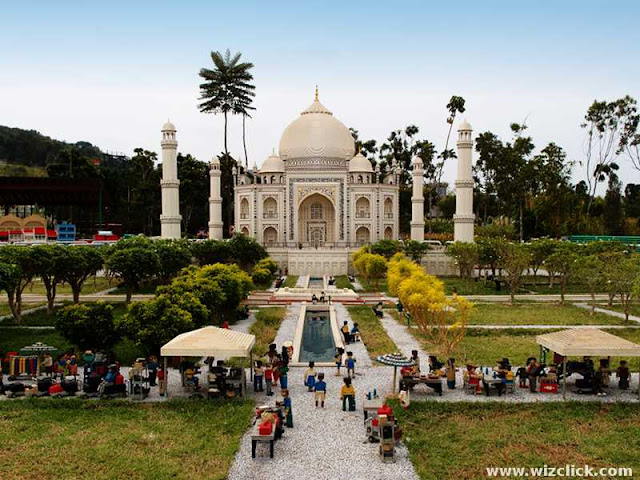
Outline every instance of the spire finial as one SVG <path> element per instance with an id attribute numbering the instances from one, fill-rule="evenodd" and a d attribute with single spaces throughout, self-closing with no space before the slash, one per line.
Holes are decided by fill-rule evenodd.
<path id="1" fill-rule="evenodd" d="M 275 147 L 272 147 L 272 155 L 275 155 Z"/>
<path id="2" fill-rule="evenodd" d="M 318 101 L 319 99 L 318 85 L 316 85 L 315 90 L 315 101 Z"/>
<path id="3" fill-rule="evenodd" d="M 361 154 L 362 147 L 360 144 L 358 147 L 358 152 L 356 153 Z"/>

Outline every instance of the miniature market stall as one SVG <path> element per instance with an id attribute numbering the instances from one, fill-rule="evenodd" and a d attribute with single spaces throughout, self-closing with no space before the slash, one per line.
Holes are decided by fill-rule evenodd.
<path id="1" fill-rule="evenodd" d="M 40 368 L 43 355 L 47 353 L 53 354 L 57 352 L 58 348 L 39 342 L 37 342 L 32 345 L 26 346 L 20 349 L 19 355 L 10 357 L 9 372 L 10 377 L 17 379 L 35 378 L 40 375 Z"/>
<path id="2" fill-rule="evenodd" d="M 226 360 L 230 358 L 249 358 L 252 379 L 253 375 L 252 351 L 255 344 L 255 336 L 237 331 L 210 326 L 187 332 L 179 335 L 161 347 L 161 355 L 164 359 L 164 372 L 168 376 L 167 364 L 168 357 L 210 357 L 219 360 Z M 237 380 L 229 379 L 229 382 L 236 382 L 243 397 L 246 393 L 246 385 L 244 369 L 240 369 L 241 379 Z"/>
<path id="3" fill-rule="evenodd" d="M 414 366 L 413 360 L 409 359 L 403 355 L 397 352 L 393 353 L 379 356 L 374 360 L 385 365 L 392 366 L 394 367 L 393 386 L 392 392 L 394 395 L 396 391 L 397 379 L 397 367 L 409 367 Z"/>
<path id="4" fill-rule="evenodd" d="M 567 357 L 574 357 L 640 357 L 640 345 L 614 335 L 595 328 L 580 328 L 560 331 L 536 336 L 536 340 L 541 348 L 553 352 L 562 357 L 562 388 L 563 398 L 566 398 Z"/>

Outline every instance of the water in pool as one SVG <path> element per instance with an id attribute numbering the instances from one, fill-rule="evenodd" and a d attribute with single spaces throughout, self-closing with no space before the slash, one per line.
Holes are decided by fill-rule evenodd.
<path id="1" fill-rule="evenodd" d="M 309 280 L 308 284 L 308 288 L 311 288 L 322 289 L 324 286 L 323 278 L 319 277 L 311 277 Z"/>
<path id="2" fill-rule="evenodd" d="M 335 351 L 335 344 L 331 327 L 329 313 L 328 311 L 311 311 L 307 310 L 305 316 L 300 351 L 299 361 L 306 363 L 310 361 L 321 362 L 332 362 Z"/>

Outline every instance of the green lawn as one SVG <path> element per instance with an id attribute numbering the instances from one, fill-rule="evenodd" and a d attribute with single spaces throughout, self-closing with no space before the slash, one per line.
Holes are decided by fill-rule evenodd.
<path id="1" fill-rule="evenodd" d="M 90 294 L 99 292 L 115 286 L 117 285 L 117 281 L 113 280 L 109 284 L 109 280 L 105 277 L 100 277 L 94 276 L 88 278 L 85 282 L 81 291 L 82 294 Z M 46 295 L 46 288 L 40 279 L 35 279 L 24 291 L 25 294 L 37 294 Z M 56 289 L 56 294 L 67 294 L 71 295 L 72 293 L 70 286 L 66 284 L 58 285 Z"/>
<path id="2" fill-rule="evenodd" d="M 0 457 L 0 472 L 4 478 L 41 479 L 83 479 L 87 478 L 140 480 L 149 479 L 225 479 L 242 436 L 250 425 L 253 414 L 253 402 L 177 400 L 164 403 L 142 404 L 121 401 L 103 402 L 89 402 L 78 400 L 53 401 L 48 398 L 30 401 L 0 402 L 0 416 L 2 423 L 0 438 L 4 453 Z"/>
<path id="3" fill-rule="evenodd" d="M 516 303 L 512 306 L 499 303 L 476 303 L 470 319 L 470 324 L 481 325 L 495 324 L 502 325 L 592 325 L 610 325 L 625 324 L 623 319 L 600 313 L 590 314 L 589 310 L 577 307 L 570 304 L 561 305 L 557 303 L 544 303 L 531 302 L 527 303 Z"/>
<path id="4" fill-rule="evenodd" d="M 23 311 L 26 310 L 46 305 L 47 304 L 42 302 L 39 302 L 35 303 L 23 303 L 22 306 Z M 0 316 L 8 315 L 12 313 L 9 307 L 8 303 L 0 303 Z M 2 324 L 1 320 L 0 324 Z"/>
<path id="5" fill-rule="evenodd" d="M 358 323 L 362 339 L 367 348 L 370 358 L 374 360 L 377 356 L 398 351 L 398 348 L 383 328 L 379 320 L 373 312 L 370 306 L 348 306 L 347 309 L 352 321 Z"/>
<path id="6" fill-rule="evenodd" d="M 256 343 L 254 348 L 255 356 L 259 357 L 267 353 L 269 344 L 273 343 L 287 309 L 281 307 L 261 308 L 256 315 L 256 321 L 250 326 L 249 333 L 256 335 Z"/>
<path id="7" fill-rule="evenodd" d="M 622 306 L 618 303 L 615 303 L 611 306 L 607 306 L 606 302 L 601 304 L 597 304 L 597 307 L 622 313 L 624 313 Z M 635 303 L 630 305 L 629 314 L 635 316 L 640 316 L 640 304 Z"/>
<path id="8" fill-rule="evenodd" d="M 458 277 L 438 277 L 445 285 L 445 289 L 448 295 L 454 293 L 454 289 L 461 295 L 509 295 L 508 287 L 502 282 L 500 290 L 496 290 L 494 282 L 485 282 L 479 278 L 478 281 L 465 279 Z M 537 284 L 532 277 L 525 277 L 525 282 L 518 291 L 518 294 L 527 294 L 531 293 L 540 294 L 560 294 L 560 287 L 556 284 L 550 289 L 548 278 L 538 277 Z M 587 286 L 579 283 L 573 283 L 571 282 L 567 285 L 566 294 L 577 293 L 588 294 L 589 290 Z"/>
<path id="9" fill-rule="evenodd" d="M 282 287 L 294 288 L 296 285 L 299 277 L 295 275 L 287 275 Z"/>
<path id="10" fill-rule="evenodd" d="M 336 288 L 342 289 L 345 288 L 349 289 L 354 290 L 354 287 L 350 281 L 347 275 L 341 275 L 335 277 L 335 284 Z"/>
<path id="11" fill-rule="evenodd" d="M 367 281 L 364 277 L 358 275 L 357 279 L 362 287 L 361 291 L 370 293 L 381 292 L 387 292 L 387 287 L 386 278 L 381 279 L 376 283 Z"/>
<path id="12" fill-rule="evenodd" d="M 636 454 L 640 448 L 640 404 L 609 404 L 573 402 L 544 404 L 462 403 L 413 402 L 408 410 L 394 408 L 415 468 L 422 479 L 463 479 L 468 480 L 487 479 L 486 467 L 541 467 L 546 464 L 552 467 L 560 467 L 570 463 L 579 466 L 587 464 L 593 467 L 628 467 L 640 472 L 640 457 Z"/>

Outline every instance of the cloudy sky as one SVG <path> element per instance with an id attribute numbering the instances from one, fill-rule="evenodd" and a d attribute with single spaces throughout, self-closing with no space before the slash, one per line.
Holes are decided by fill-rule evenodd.
<path id="1" fill-rule="evenodd" d="M 579 125 L 593 99 L 611 100 L 627 94 L 640 98 L 640 2 L 565 1 L 509 2 L 373 2 L 369 1 L 275 2 L 156 1 L 56 2 L 24 1 L 3 4 L 0 20 L 0 124 L 37 130 L 56 139 L 90 141 L 105 150 L 129 153 L 137 146 L 160 151 L 160 128 L 168 117 L 178 126 L 179 150 L 206 160 L 223 149 L 222 118 L 197 112 L 199 68 L 210 65 L 209 51 L 229 48 L 255 64 L 256 112 L 248 124 L 249 162 L 260 164 L 277 144 L 284 127 L 312 102 L 314 86 L 319 84 L 321 101 L 348 126 L 358 129 L 362 138 L 384 140 L 390 131 L 413 123 L 420 127 L 420 135 L 442 148 L 446 137 L 446 103 L 452 94 L 463 96 L 468 104 L 465 116 L 477 133 L 489 130 L 509 140 L 509 123 L 526 121 L 537 148 L 553 141 L 564 147 L 575 162 L 583 159 L 584 132 Z M 241 119 L 232 119 L 230 126 L 230 151 L 237 157 L 242 156 Z M 640 174 L 623 160 L 622 181 L 640 183 Z M 585 172 L 577 165 L 573 178 L 582 179 Z M 452 181 L 453 164 L 444 175 Z"/>

